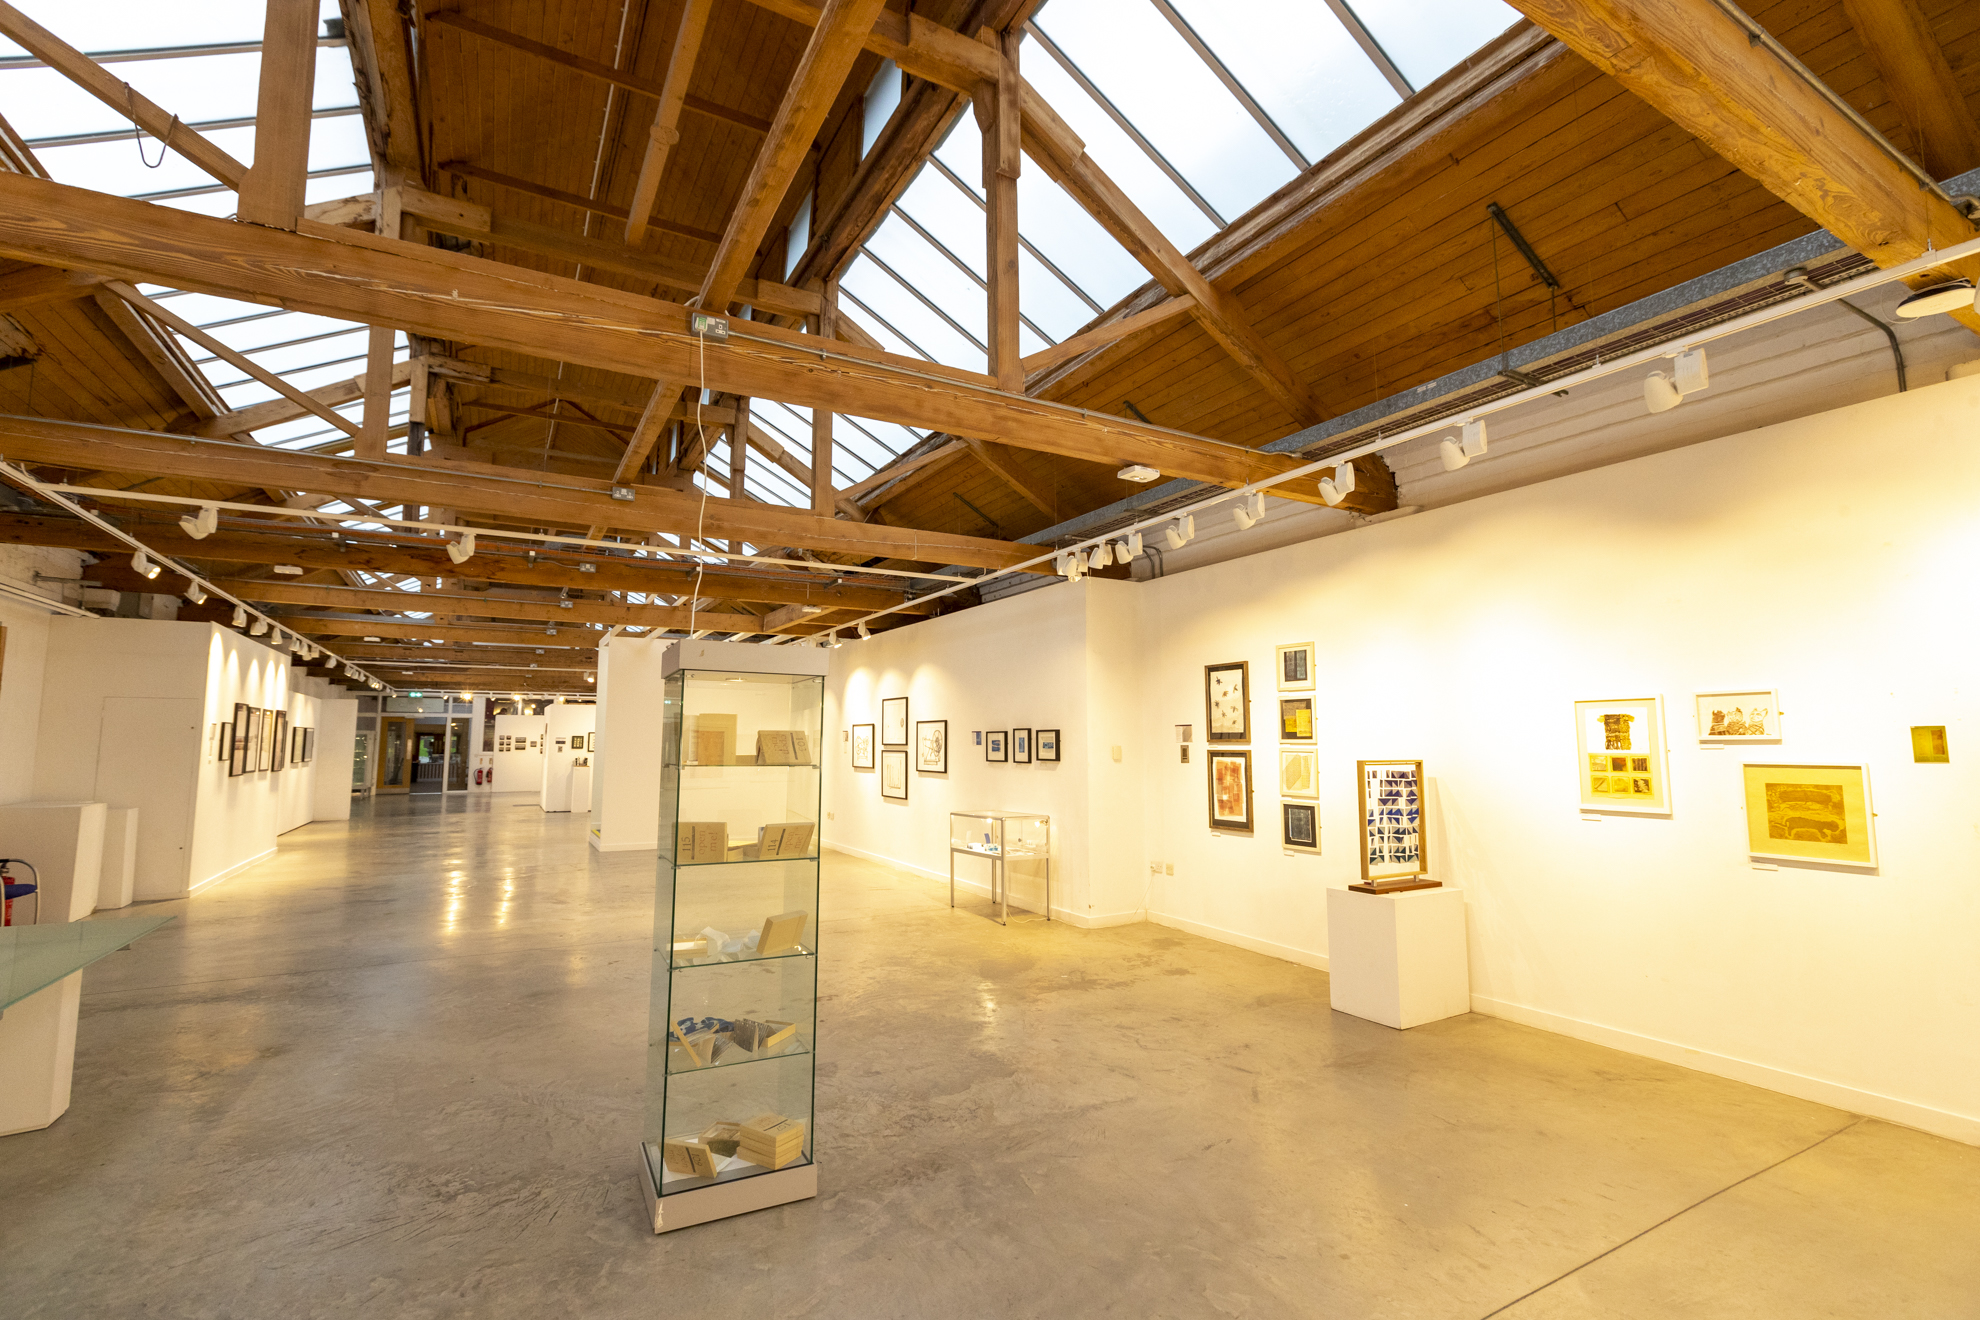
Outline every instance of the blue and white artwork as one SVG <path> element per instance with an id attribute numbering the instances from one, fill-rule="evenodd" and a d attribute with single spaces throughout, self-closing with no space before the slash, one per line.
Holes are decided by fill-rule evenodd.
<path id="1" fill-rule="evenodd" d="M 1375 881 L 1425 874 L 1427 865 L 1422 827 L 1422 771 L 1420 762 L 1361 762 L 1364 821 L 1364 850 L 1362 866 L 1364 880 Z"/>

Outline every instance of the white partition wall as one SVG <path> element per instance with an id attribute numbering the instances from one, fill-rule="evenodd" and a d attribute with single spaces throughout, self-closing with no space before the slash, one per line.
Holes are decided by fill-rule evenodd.
<path id="1" fill-rule="evenodd" d="M 595 727 L 597 707 L 592 704 L 553 703 L 546 709 L 538 803 L 543 810 L 552 812 L 589 811 L 591 800 L 590 773 L 576 775 L 576 761 L 590 758 L 590 751 L 572 748 L 572 739 L 583 739 L 587 744 Z M 581 787 L 581 799 L 574 802 L 573 793 Z"/>
<path id="2" fill-rule="evenodd" d="M 596 735 L 601 748 L 593 757 L 591 846 L 603 852 L 657 849 L 664 698 L 662 663 L 671 641 L 615 635 L 600 644 Z"/>
<path id="3" fill-rule="evenodd" d="M 496 751 L 493 755 L 491 790 L 502 793 L 523 792 L 541 794 L 543 743 L 548 721 L 542 716 L 498 714 L 495 718 Z"/>

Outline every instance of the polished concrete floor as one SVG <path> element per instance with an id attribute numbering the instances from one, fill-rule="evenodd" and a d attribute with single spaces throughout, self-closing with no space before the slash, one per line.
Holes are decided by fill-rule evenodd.
<path id="1" fill-rule="evenodd" d="M 48 1131 L 0 1139 L 0 1316 L 299 1320 L 303 1317 L 1433 1317 L 1472 1318 L 1969 1317 L 1980 1315 L 1980 1149 L 1476 1015 L 1399 1033 L 1329 1011 L 1326 975 L 1150 925 L 1089 932 L 1039 923 L 1006 929 L 946 905 L 940 885 L 835 854 L 824 868 L 817 1200 L 653 1238 L 635 1184 L 649 975 L 651 858 L 590 852 L 583 817 L 547 817 L 526 799 L 381 801 L 350 823 L 297 830 L 272 861 L 176 907 L 181 920 L 86 974 L 73 1108 Z"/>

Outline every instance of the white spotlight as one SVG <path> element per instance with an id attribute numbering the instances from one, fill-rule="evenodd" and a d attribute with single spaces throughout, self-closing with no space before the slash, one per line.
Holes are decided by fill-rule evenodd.
<path id="1" fill-rule="evenodd" d="M 826 645 L 830 648 L 836 649 L 840 647 L 842 643 L 837 630 L 833 628 L 827 635 Z"/>
<path id="2" fill-rule="evenodd" d="M 596 677 L 595 672 L 587 672 L 585 675 L 585 681 L 588 683 L 594 683 Z"/>
<path id="3" fill-rule="evenodd" d="M 132 555 L 131 564 L 133 570 L 146 579 L 156 579 L 160 574 L 161 568 L 148 559 L 143 551 L 137 551 Z"/>
<path id="4" fill-rule="evenodd" d="M 250 635 L 258 637 L 267 633 L 270 626 L 268 621 L 264 618 L 256 617 L 250 628 Z"/>
<path id="5" fill-rule="evenodd" d="M 1178 550 L 1188 543 L 1182 530 L 1183 526 L 1182 520 L 1178 519 L 1175 523 L 1163 529 L 1163 539 L 1170 550 Z"/>
<path id="6" fill-rule="evenodd" d="M 1486 424 L 1480 419 L 1463 423 L 1461 441 L 1446 439 L 1440 443 L 1440 456 L 1445 471 L 1453 471 L 1463 467 L 1472 459 L 1487 452 Z"/>
<path id="7" fill-rule="evenodd" d="M 247 623 L 247 614 L 244 607 L 237 605 L 233 611 L 232 624 L 235 628 L 245 627 Z"/>
<path id="8" fill-rule="evenodd" d="M 195 515 L 182 516 L 177 522 L 186 535 L 195 540 L 203 539 L 216 531 L 219 512 L 217 506 L 206 505 Z"/>
<path id="9" fill-rule="evenodd" d="M 1241 530 L 1248 530 L 1263 519 L 1265 498 L 1263 491 L 1255 491 L 1239 505 L 1233 508 L 1234 518 Z"/>
<path id="10" fill-rule="evenodd" d="M 1980 295 L 1976 295 L 1974 283 L 1965 279 L 1958 279 L 1918 290 L 1903 299 L 1893 311 L 1901 319 L 1916 319 L 1935 314 L 1951 313 L 1970 306 L 1980 311 Z"/>
<path id="11" fill-rule="evenodd" d="M 1660 413 L 1672 409 L 1682 402 L 1682 396 L 1666 374 L 1660 371 L 1652 371 L 1645 379 L 1643 388 L 1645 403 L 1651 413 Z"/>
<path id="12" fill-rule="evenodd" d="M 454 564 L 462 564 L 476 553 L 476 533 L 470 530 L 460 533 L 458 539 L 447 547 L 447 555 Z"/>
<path id="13" fill-rule="evenodd" d="M 1322 477 L 1318 483 L 1320 493 L 1327 506 L 1336 506 L 1355 490 L 1355 471 L 1352 461 L 1335 466 L 1331 477 Z"/>
<path id="14" fill-rule="evenodd" d="M 866 623 L 862 622 L 857 625 L 856 630 L 861 640 L 870 639 L 871 635 L 871 631 Z"/>
<path id="15" fill-rule="evenodd" d="M 1127 538 L 1128 555 L 1130 559 L 1140 555 L 1143 550 L 1143 539 L 1141 531 L 1135 531 Z"/>
<path id="16" fill-rule="evenodd" d="M 1677 355 L 1675 362 L 1674 383 L 1680 394 L 1686 396 L 1709 388 L 1709 373 L 1705 350 L 1699 347 Z"/>
<path id="17" fill-rule="evenodd" d="M 184 598 L 191 604 L 196 606 L 204 603 L 207 598 L 207 594 L 198 582 L 191 582 L 183 594 Z"/>
<path id="18" fill-rule="evenodd" d="M 1103 540 L 1090 551 L 1089 564 L 1090 568 L 1099 569 L 1110 566 L 1112 562 L 1112 548 L 1110 542 Z"/>
<path id="19" fill-rule="evenodd" d="M 326 663 L 327 670 L 334 672 L 339 666 L 340 662 L 337 657 L 331 656 Z"/>
<path id="20" fill-rule="evenodd" d="M 1675 407 L 1688 395 L 1709 388 L 1709 372 L 1703 348 L 1673 353 L 1674 365 L 1671 375 L 1655 370 L 1645 379 L 1644 394 L 1646 405 L 1652 413 L 1660 413 Z"/>

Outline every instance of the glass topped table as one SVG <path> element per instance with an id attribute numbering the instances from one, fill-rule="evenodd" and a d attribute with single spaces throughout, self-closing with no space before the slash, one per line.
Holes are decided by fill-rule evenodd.
<path id="1" fill-rule="evenodd" d="M 53 924 L 21 925 L 0 927 L 0 1011 L 9 1007 L 173 921 L 174 915 L 124 917 Z"/>

